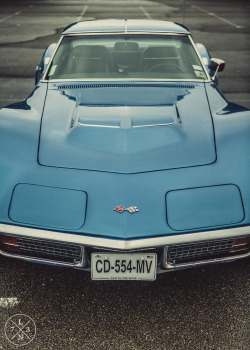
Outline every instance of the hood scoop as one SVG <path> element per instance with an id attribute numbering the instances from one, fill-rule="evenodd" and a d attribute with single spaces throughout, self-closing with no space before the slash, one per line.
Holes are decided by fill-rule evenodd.
<path id="1" fill-rule="evenodd" d="M 127 106 L 113 107 L 106 107 L 78 106 L 76 116 L 76 120 L 78 120 L 78 125 L 85 127 L 99 127 L 127 129 L 135 128 L 159 126 L 166 126 L 174 124 L 174 116 L 177 115 L 176 106 L 171 106 L 143 107 L 135 106 L 131 107 Z M 73 116 L 71 125 L 74 126 L 75 116 Z"/>
<path id="2" fill-rule="evenodd" d="M 95 87 L 78 89 L 59 89 L 53 84 L 49 85 L 42 121 L 38 159 L 41 165 L 66 168 L 112 172 L 128 174 L 159 170 L 163 170 L 210 164 L 216 160 L 213 126 L 205 90 L 204 83 L 191 88 L 183 87 L 174 83 L 157 86 L 153 84 L 143 85 L 108 85 L 108 88 L 101 84 Z"/>

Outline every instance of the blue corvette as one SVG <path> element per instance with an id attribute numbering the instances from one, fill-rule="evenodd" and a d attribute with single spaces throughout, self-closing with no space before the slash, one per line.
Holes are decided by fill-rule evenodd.
<path id="1" fill-rule="evenodd" d="M 0 255 L 57 266 L 67 266 L 90 271 L 93 280 L 154 280 L 158 273 L 207 264 L 231 261 L 250 256 L 250 110 L 227 102 L 217 87 L 218 72 L 224 70 L 224 61 L 212 58 L 202 44 L 195 44 L 188 29 L 176 23 L 144 20 L 102 20 L 75 23 L 65 28 L 59 43 L 50 45 L 35 73 L 36 85 L 30 96 L 24 101 L 7 106 L 0 111 Z"/>

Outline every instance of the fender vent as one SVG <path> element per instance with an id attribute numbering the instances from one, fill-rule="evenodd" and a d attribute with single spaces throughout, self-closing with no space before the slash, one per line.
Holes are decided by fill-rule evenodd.
<path id="1" fill-rule="evenodd" d="M 156 88 L 182 88 L 186 88 L 190 89 L 195 88 L 195 85 L 175 84 L 71 84 L 69 85 L 60 85 L 59 84 L 58 89 L 62 90 L 67 89 L 76 89 L 95 88 Z"/>

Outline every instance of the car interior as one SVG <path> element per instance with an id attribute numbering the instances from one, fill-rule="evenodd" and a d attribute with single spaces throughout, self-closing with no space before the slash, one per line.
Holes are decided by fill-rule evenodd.
<path id="1" fill-rule="evenodd" d="M 152 72 L 181 71 L 180 64 L 180 59 L 174 47 L 161 46 L 149 47 L 141 51 L 137 42 L 116 42 L 112 51 L 101 45 L 79 45 L 74 48 L 71 53 L 71 59 L 69 59 L 69 72 L 74 74 L 84 72 L 88 73 L 103 72 L 117 72 L 126 74 L 128 72 Z"/>
<path id="2" fill-rule="evenodd" d="M 149 78 L 162 79 L 171 78 L 173 79 L 206 78 L 206 77 L 200 62 L 191 44 L 184 40 L 179 39 L 159 40 L 154 43 L 153 40 L 144 41 L 124 40 L 110 40 L 110 41 L 91 39 L 71 39 L 67 38 L 58 50 L 54 58 L 48 75 L 49 79 L 90 78 Z M 199 72 L 194 72 L 197 68 Z"/>

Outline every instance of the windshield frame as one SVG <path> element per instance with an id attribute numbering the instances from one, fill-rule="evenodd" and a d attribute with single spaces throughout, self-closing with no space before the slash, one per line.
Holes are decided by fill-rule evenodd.
<path id="1" fill-rule="evenodd" d="M 172 32 L 160 32 L 140 31 L 126 32 L 122 31 L 120 32 L 91 32 L 77 33 L 63 34 L 60 39 L 49 61 L 46 69 L 40 81 L 43 82 L 68 82 L 72 81 L 89 82 L 108 82 L 106 81 L 114 82 L 118 82 L 123 81 L 127 82 L 131 81 L 154 82 L 165 82 L 174 81 L 181 82 L 179 81 L 188 82 L 186 81 L 203 83 L 206 82 L 211 82 L 211 78 L 206 67 L 196 46 L 191 34 Z M 126 78 L 122 77 L 116 78 L 81 78 L 59 79 L 48 79 L 46 78 L 49 71 L 53 62 L 53 59 L 57 52 L 62 42 L 65 37 L 69 37 L 76 36 L 80 37 L 89 36 L 102 36 L 100 35 L 109 36 L 114 36 L 125 35 L 136 35 L 155 36 L 153 35 L 161 36 L 159 35 L 166 36 L 170 35 L 173 36 L 177 36 L 188 37 L 190 43 L 194 50 L 207 77 L 207 79 L 173 79 L 137 78 Z"/>

